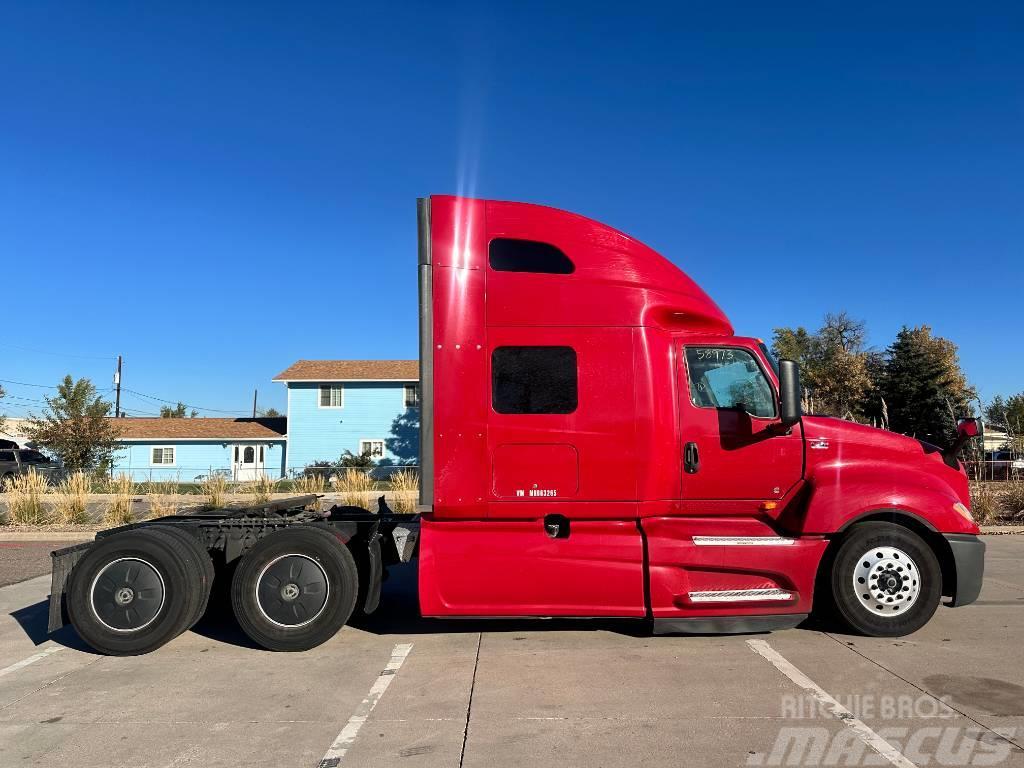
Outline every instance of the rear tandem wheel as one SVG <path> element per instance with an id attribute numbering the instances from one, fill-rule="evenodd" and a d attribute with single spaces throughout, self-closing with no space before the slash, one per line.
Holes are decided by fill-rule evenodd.
<path id="1" fill-rule="evenodd" d="M 232 583 L 232 606 L 240 626 L 253 641 L 270 650 L 301 651 L 320 645 L 339 631 L 353 613 L 358 592 L 358 571 L 353 557 L 347 546 L 328 530 L 313 526 L 295 526 L 275 532 L 258 541 L 237 566 Z"/>
<path id="2" fill-rule="evenodd" d="M 152 651 L 174 638 L 184 630 L 202 603 L 203 581 L 193 553 L 178 536 L 151 527 L 123 532 L 99 540 L 87 552 L 71 573 L 66 591 L 70 622 L 82 638 L 97 651 L 112 655 L 135 655 Z"/>

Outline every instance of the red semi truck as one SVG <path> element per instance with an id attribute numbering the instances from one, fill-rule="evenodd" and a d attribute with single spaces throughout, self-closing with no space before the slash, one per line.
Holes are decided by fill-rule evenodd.
<path id="1" fill-rule="evenodd" d="M 419 260 L 421 401 L 421 500 L 416 517 L 393 515 L 382 500 L 376 513 L 350 506 L 310 512 L 310 497 L 257 507 L 164 518 L 100 533 L 95 542 L 55 552 L 49 627 L 57 629 L 67 617 L 87 643 L 106 653 L 129 654 L 151 651 L 193 624 L 204 613 L 213 581 L 229 582 L 233 612 L 251 639 L 273 650 L 303 650 L 328 640 L 356 612 L 376 610 L 386 567 L 418 556 L 419 602 L 424 617 L 626 617 L 649 621 L 657 633 L 753 632 L 795 626 L 815 610 L 859 633 L 889 637 L 914 632 L 929 620 L 944 595 L 954 607 L 975 601 L 982 584 L 984 549 L 971 513 L 967 478 L 956 453 L 980 428 L 978 421 L 962 420 L 956 444 L 944 448 L 840 419 L 802 415 L 797 364 L 775 359 L 759 339 L 736 336 L 727 317 L 699 286 L 665 258 L 631 237 L 585 217 L 538 205 L 436 196 L 419 201 Z"/>

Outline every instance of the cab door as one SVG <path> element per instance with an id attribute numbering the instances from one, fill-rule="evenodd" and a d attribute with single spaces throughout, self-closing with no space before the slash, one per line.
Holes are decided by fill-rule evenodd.
<path id="1" fill-rule="evenodd" d="M 719 506 L 723 513 L 754 512 L 761 503 L 781 498 L 801 480 L 803 466 L 803 445 L 799 424 L 786 434 L 781 428 L 776 384 L 763 358 L 754 349 L 743 346 L 696 343 L 684 343 L 679 346 L 678 388 L 680 403 L 680 429 L 683 464 L 681 468 L 683 500 L 704 500 L 697 512 L 714 513 L 716 501 L 727 502 Z"/>

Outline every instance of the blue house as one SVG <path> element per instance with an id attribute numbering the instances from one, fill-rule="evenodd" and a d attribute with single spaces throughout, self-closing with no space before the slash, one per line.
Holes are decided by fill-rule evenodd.
<path id="1" fill-rule="evenodd" d="M 419 410 L 419 368 L 417 360 L 300 360 L 272 379 L 286 384 L 288 397 L 287 464 L 288 472 L 295 473 L 318 461 L 335 461 L 346 451 L 356 455 L 367 453 L 376 461 L 383 464 L 416 464 L 418 459 Z"/>
<path id="2" fill-rule="evenodd" d="M 262 476 L 281 478 L 285 473 L 287 418 L 120 418 L 114 420 L 119 431 L 120 448 L 114 456 L 112 470 L 113 475 L 128 474 L 137 482 L 156 480 L 198 481 L 212 474 L 219 474 L 233 481 L 250 481 Z"/>
<path id="3" fill-rule="evenodd" d="M 137 482 L 174 479 L 191 483 L 215 473 L 233 481 L 249 481 L 264 476 L 274 478 L 294 477 L 312 463 L 337 461 L 346 451 L 356 455 L 367 454 L 380 465 L 418 464 L 419 414 L 418 360 L 300 360 L 273 379 L 286 385 L 288 418 L 116 418 L 120 447 L 113 461 L 113 474 L 129 474 Z"/>

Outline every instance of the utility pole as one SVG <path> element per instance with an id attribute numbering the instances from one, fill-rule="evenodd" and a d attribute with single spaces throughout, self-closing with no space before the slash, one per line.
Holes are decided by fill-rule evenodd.
<path id="1" fill-rule="evenodd" d="M 117 361 L 117 367 L 114 378 L 114 382 L 116 390 L 115 409 L 115 418 L 120 418 L 121 381 L 122 367 L 122 356 L 118 354 Z"/>
<path id="2" fill-rule="evenodd" d="M 253 408 L 253 418 L 255 419 L 257 415 L 257 401 L 258 389 L 254 389 Z"/>

